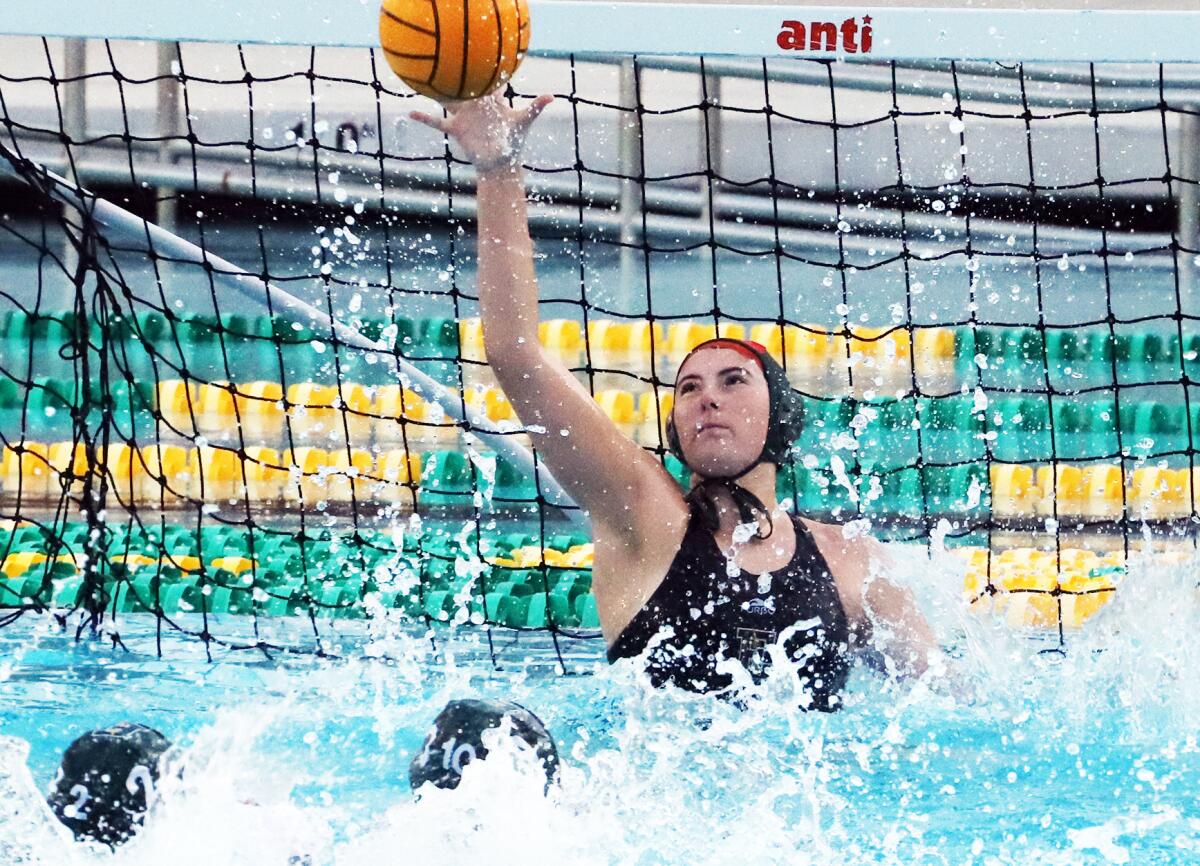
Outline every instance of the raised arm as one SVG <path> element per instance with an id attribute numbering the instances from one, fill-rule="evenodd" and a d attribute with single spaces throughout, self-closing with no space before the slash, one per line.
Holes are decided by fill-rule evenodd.
<path id="1" fill-rule="evenodd" d="M 668 491 L 674 483 L 659 463 L 620 431 L 567 368 L 542 348 L 538 338 L 538 295 L 520 154 L 526 131 L 551 99 L 541 96 L 524 110 L 511 110 L 498 95 L 449 106 L 447 119 L 416 113 L 412 116 L 454 138 L 477 169 L 478 251 L 478 284 L 486 357 L 520 420 L 531 430 L 532 440 L 556 479 L 593 520 L 618 535 L 635 539 L 647 487 Z"/>

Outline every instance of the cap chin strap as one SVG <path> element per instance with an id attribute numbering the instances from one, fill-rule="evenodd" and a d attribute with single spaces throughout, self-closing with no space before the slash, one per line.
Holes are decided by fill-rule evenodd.
<path id="1" fill-rule="evenodd" d="M 756 536 L 761 539 L 769 538 L 773 532 L 773 521 L 769 511 L 758 497 L 736 482 L 764 461 L 762 454 L 740 472 L 730 475 L 705 477 L 688 492 L 684 499 L 698 512 L 710 531 L 716 532 L 721 526 L 714 488 L 724 488 L 733 500 L 738 512 L 741 523 L 753 523 L 756 528 Z M 759 521 L 760 516 L 767 520 L 767 532 L 762 533 Z"/>

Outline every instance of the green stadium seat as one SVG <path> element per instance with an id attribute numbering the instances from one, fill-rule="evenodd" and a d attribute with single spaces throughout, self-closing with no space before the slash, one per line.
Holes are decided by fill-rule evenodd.
<path id="1" fill-rule="evenodd" d="M 439 590 L 431 592 L 427 592 L 424 597 L 423 606 L 424 613 L 432 619 L 440 621 L 448 621 L 454 608 L 454 599 L 450 592 L 443 590 Z"/>
<path id="2" fill-rule="evenodd" d="M 74 577 L 61 581 L 54 590 L 53 603 L 56 608 L 76 608 L 82 603 L 83 583 L 82 578 Z"/>
<path id="3" fill-rule="evenodd" d="M 1054 457 L 1050 431 L 1049 400 L 1045 395 L 1025 398 L 1013 397 L 999 398 L 993 402 L 987 413 L 990 424 L 997 434 L 993 447 L 993 455 L 999 462 L 1016 462 L 1032 460 L 1045 461 Z M 996 422 L 998 416 L 1001 422 Z"/>
<path id="4" fill-rule="evenodd" d="M 0 372 L 0 409 L 5 410 L 18 408 L 22 401 L 22 396 L 24 388 L 18 386 L 17 382 L 10 378 L 2 372 Z"/>
<path id="5" fill-rule="evenodd" d="M 1122 403 L 1120 413 L 1120 425 L 1123 436 L 1123 444 L 1131 453 L 1143 456 L 1151 456 L 1184 450 L 1186 446 L 1184 407 L 1180 404 L 1169 404 L 1151 400 L 1145 401 L 1135 401 L 1130 394 Z"/>
<path id="6" fill-rule="evenodd" d="M 676 457 L 672 454 L 665 454 L 663 460 L 664 467 L 670 475 L 685 490 L 690 488 L 691 471 Z"/>
<path id="7" fill-rule="evenodd" d="M 915 464 L 920 456 L 918 434 L 913 425 L 917 415 L 915 403 L 910 399 L 899 399 L 860 404 L 860 408 L 870 408 L 875 410 L 876 416 L 858 436 L 857 460 L 863 469 L 872 472 L 887 472 L 894 469 Z"/>
<path id="8" fill-rule="evenodd" d="M 459 353 L 458 323 L 455 319 L 443 318 L 428 318 L 421 323 L 418 348 L 421 354 L 436 358 L 456 358 Z"/>
<path id="9" fill-rule="evenodd" d="M 798 445 L 803 453 L 823 453 L 828 451 L 831 439 L 838 433 L 845 433 L 849 431 L 849 425 L 855 414 L 855 403 L 851 400 L 821 400 L 807 397 L 803 399 L 804 411 L 804 423 Z"/>
<path id="10" fill-rule="evenodd" d="M 422 458 L 422 473 L 419 495 L 425 503 L 450 505 L 455 504 L 469 504 L 473 491 L 474 470 L 466 455 L 459 452 L 444 451 L 426 453 Z"/>
<path id="11" fill-rule="evenodd" d="M 925 489 L 930 514 L 968 514 L 984 512 L 988 506 L 988 490 L 989 484 L 987 468 L 984 462 L 963 465 L 925 468 Z M 970 494 L 973 484 L 979 491 L 977 500 L 972 503 Z"/>
<path id="12" fill-rule="evenodd" d="M 579 627 L 579 619 L 572 602 L 571 590 L 560 586 L 555 586 L 548 595 L 548 609 L 553 624 L 560 627 L 571 628 Z"/>
<path id="13" fill-rule="evenodd" d="M 576 611 L 581 627 L 587 629 L 600 629 L 600 623 L 596 601 L 594 595 L 590 594 L 581 595 L 577 600 Z"/>
<path id="14" fill-rule="evenodd" d="M 532 477 L 520 472 L 508 461 L 502 458 L 497 458 L 496 465 L 494 496 L 507 500 L 527 501 L 531 503 L 536 511 L 537 488 Z"/>
<path id="15" fill-rule="evenodd" d="M 981 437 L 984 426 L 982 414 L 974 412 L 974 396 L 970 394 L 954 394 L 946 396 L 923 399 L 919 404 L 918 415 L 921 427 L 921 440 L 924 460 L 942 463 L 963 462 L 982 458 L 985 454 L 984 443 Z"/>
<path id="16" fill-rule="evenodd" d="M 903 469 L 899 471 L 884 474 L 878 478 L 882 489 L 881 494 L 869 502 L 865 502 L 865 494 L 870 488 L 869 480 L 865 479 L 865 483 L 860 488 L 864 495 L 864 510 L 867 514 L 918 517 L 922 514 L 924 498 L 920 473 L 918 469 Z"/>
<path id="17" fill-rule="evenodd" d="M 9 309 L 0 314 L 0 339 L 16 341 L 25 341 L 28 336 L 28 316 L 24 311 Z"/>

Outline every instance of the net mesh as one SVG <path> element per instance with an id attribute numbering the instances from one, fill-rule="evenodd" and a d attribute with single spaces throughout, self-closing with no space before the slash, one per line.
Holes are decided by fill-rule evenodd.
<path id="1" fill-rule="evenodd" d="M 126 622 L 146 620 L 214 646 L 323 652 L 357 620 L 485 630 L 489 640 L 532 631 L 571 641 L 597 638 L 589 536 L 554 499 L 539 463 L 531 474 L 492 445 L 529 442 L 485 363 L 474 284 L 473 173 L 437 135 L 405 119 L 418 104 L 369 51 L 91 42 L 83 65 L 77 44 L 12 39 L 0 80 L 5 180 L 0 335 L 0 623 L 48 609 L 81 631 L 101 627 L 119 642 Z M 866 518 L 882 538 L 949 546 L 965 560 L 964 597 L 981 610 L 1062 640 L 1111 598 L 1129 554 L 1150 547 L 1178 555 L 1193 548 L 1195 455 L 1200 429 L 1191 376 L 1197 371 L 1195 83 L 1186 68 L 611 57 L 530 58 L 511 100 L 556 93 L 525 158 L 539 258 L 543 343 L 579 376 L 617 425 L 687 481 L 663 440 L 675 368 L 690 346 L 719 332 L 765 343 L 806 400 L 806 426 L 779 486 L 800 513 L 838 522 Z M 115 224 L 103 198 L 192 242 L 199 253 L 182 254 L 143 223 Z M 410 384 L 413 368 L 445 387 L 441 398 Z"/>

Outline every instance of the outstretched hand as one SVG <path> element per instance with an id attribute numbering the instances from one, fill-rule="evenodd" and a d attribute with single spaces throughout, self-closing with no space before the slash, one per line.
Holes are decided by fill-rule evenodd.
<path id="1" fill-rule="evenodd" d="M 520 164 L 520 156 L 529 128 L 554 97 L 547 95 L 539 96 L 523 108 L 511 108 L 497 91 L 477 99 L 446 104 L 447 116 L 443 118 L 416 111 L 410 113 L 410 118 L 441 132 L 454 140 L 480 173 L 513 168 Z"/>

